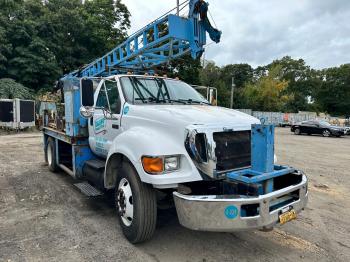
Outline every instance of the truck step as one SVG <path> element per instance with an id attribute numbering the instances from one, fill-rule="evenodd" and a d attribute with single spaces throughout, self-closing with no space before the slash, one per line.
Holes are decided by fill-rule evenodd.
<path id="1" fill-rule="evenodd" d="M 84 181 L 84 182 L 74 184 L 83 194 L 89 197 L 93 197 L 102 196 L 103 194 L 103 193 L 88 183 L 89 182 Z"/>
<path id="2" fill-rule="evenodd" d="M 104 160 L 96 159 L 93 159 L 86 161 L 85 164 L 93 168 L 94 169 L 98 170 L 100 169 L 104 169 L 105 165 L 105 161 Z"/>

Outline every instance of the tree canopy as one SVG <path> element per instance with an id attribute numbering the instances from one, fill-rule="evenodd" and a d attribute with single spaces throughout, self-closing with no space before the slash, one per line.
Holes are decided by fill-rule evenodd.
<path id="1" fill-rule="evenodd" d="M 289 86 L 289 81 L 285 80 L 281 75 L 283 74 L 281 65 L 275 65 L 270 68 L 268 74 L 261 77 L 254 83 L 248 83 L 244 89 L 243 93 L 246 100 L 247 104 L 249 104 L 251 109 L 255 110 L 268 111 L 279 111 L 283 110 L 284 105 L 292 98 L 284 93 Z"/>
<path id="2" fill-rule="evenodd" d="M 23 99 L 32 99 L 34 98 L 34 94 L 32 90 L 23 86 L 22 84 L 16 82 L 15 80 L 7 78 L 3 78 L 5 79 L 0 79 L 0 99 L 12 99 L 16 98 Z"/>
<path id="3" fill-rule="evenodd" d="M 319 78 L 319 87 L 314 89 L 314 98 L 318 108 L 325 109 L 330 113 L 343 115 L 350 116 L 350 64 L 346 64 L 339 67 L 331 68 L 320 71 Z"/>
<path id="4" fill-rule="evenodd" d="M 36 90 L 43 88 L 50 88 L 58 77 L 87 63 L 105 53 L 125 38 L 130 24 L 129 18 L 130 14 L 126 6 L 119 0 L 92 0 L 88 1 L 74 0 L 0 0 L 0 78 L 10 77 L 30 88 Z"/>
<path id="5" fill-rule="evenodd" d="M 200 72 L 200 79 L 202 84 L 216 87 L 219 93 L 218 100 L 218 104 L 226 107 L 230 106 L 230 95 L 233 76 L 235 85 L 233 102 L 234 108 L 250 108 L 256 110 L 279 111 L 286 112 L 313 111 L 326 112 L 335 115 L 350 115 L 350 64 L 342 65 L 337 67 L 320 70 L 316 70 L 307 65 L 303 59 L 294 59 L 287 56 L 274 61 L 267 65 L 261 66 L 254 69 L 249 64 L 233 64 L 220 67 L 216 66 L 213 62 L 209 62 Z"/>

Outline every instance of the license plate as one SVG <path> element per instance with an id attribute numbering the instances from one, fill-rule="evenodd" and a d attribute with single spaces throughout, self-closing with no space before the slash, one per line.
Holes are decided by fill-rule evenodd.
<path id="1" fill-rule="evenodd" d="M 285 212 L 280 215 L 279 216 L 279 220 L 282 225 L 292 220 L 296 219 L 297 216 L 295 211 L 293 208 L 292 210 Z"/>

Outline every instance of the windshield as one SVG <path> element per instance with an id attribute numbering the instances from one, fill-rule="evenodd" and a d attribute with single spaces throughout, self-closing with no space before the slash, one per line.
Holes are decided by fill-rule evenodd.
<path id="1" fill-rule="evenodd" d="M 127 77 L 122 77 L 121 80 L 122 88 L 127 101 L 134 104 L 143 104 L 147 103 L 158 104 L 170 103 L 193 104 L 209 104 L 207 100 L 189 85 L 185 83 L 178 80 L 157 78 L 147 77 L 143 77 L 129 76 Z"/>
<path id="2" fill-rule="evenodd" d="M 331 126 L 331 124 L 325 121 L 319 121 L 320 125 L 327 126 Z"/>

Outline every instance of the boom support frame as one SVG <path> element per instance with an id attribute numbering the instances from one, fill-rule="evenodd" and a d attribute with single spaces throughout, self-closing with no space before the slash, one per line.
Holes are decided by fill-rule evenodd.
<path id="1" fill-rule="evenodd" d="M 208 8 L 208 4 L 200 0 L 190 0 L 189 5 L 190 9 L 188 18 L 181 17 L 173 14 L 168 14 L 156 20 L 134 34 L 121 44 L 105 55 L 97 59 L 88 65 L 83 67 L 64 76 L 63 79 L 69 77 L 94 77 L 107 76 L 131 71 L 135 72 L 148 70 L 189 53 L 194 59 L 200 57 L 204 51 L 204 47 L 206 43 L 206 32 L 208 32 L 212 40 L 218 43 L 220 40 L 221 32 L 212 27 L 206 15 Z"/>

